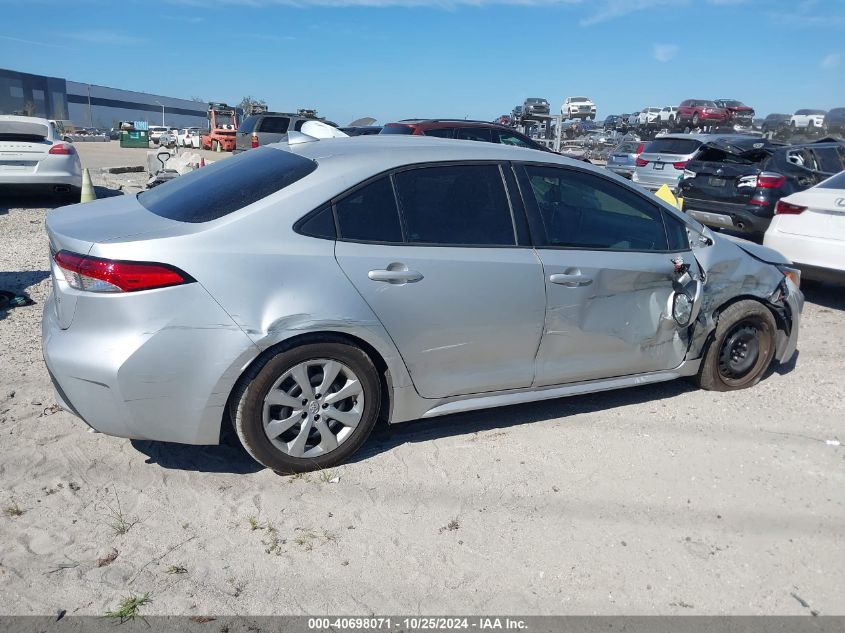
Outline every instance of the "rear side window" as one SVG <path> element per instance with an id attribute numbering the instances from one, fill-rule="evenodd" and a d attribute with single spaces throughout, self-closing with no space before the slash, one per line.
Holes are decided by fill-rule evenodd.
<path id="1" fill-rule="evenodd" d="M 389 176 L 385 176 L 356 190 L 335 204 L 335 210 L 340 236 L 344 239 L 361 241 L 401 243 L 403 240 L 396 200 Z"/>
<path id="2" fill-rule="evenodd" d="M 269 133 L 283 134 L 288 131 L 290 120 L 288 117 L 264 117 L 258 127 L 258 132 Z"/>
<path id="3" fill-rule="evenodd" d="M 490 128 L 458 128 L 456 138 L 460 139 L 487 142 L 492 142 L 492 136 Z"/>
<path id="4" fill-rule="evenodd" d="M 816 156 L 820 171 L 833 174 L 841 171 L 845 169 L 845 165 L 836 147 L 818 147 L 813 150 Z"/>
<path id="5" fill-rule="evenodd" d="M 258 116 L 250 116 L 243 120 L 241 124 L 238 129 L 238 133 L 250 133 L 253 131 L 258 120 Z"/>
<path id="6" fill-rule="evenodd" d="M 511 246 L 516 244 L 510 208 L 499 167 L 495 165 L 457 165 L 423 168 L 400 172 L 394 177 L 405 223 L 408 242 L 444 245 L 470 245 Z"/>
<path id="7" fill-rule="evenodd" d="M 661 153 L 686 155 L 694 153 L 701 145 L 700 141 L 692 139 L 681 139 L 666 138 L 662 139 L 657 139 L 649 143 L 644 149 L 644 153 Z"/>
<path id="8" fill-rule="evenodd" d="M 283 150 L 266 147 L 243 153 L 225 160 L 221 160 L 139 194 L 137 200 L 149 211 L 159 216 L 178 221 L 194 223 L 206 222 L 220 218 L 270 195 L 300 180 L 315 170 L 318 166 L 315 162 Z"/>
<path id="9" fill-rule="evenodd" d="M 624 187 L 600 177 L 578 170 L 549 167 L 526 166 L 526 172 L 538 209 L 547 245 L 552 246 L 596 250 L 665 251 L 669 248 L 661 212 L 656 206 Z"/>

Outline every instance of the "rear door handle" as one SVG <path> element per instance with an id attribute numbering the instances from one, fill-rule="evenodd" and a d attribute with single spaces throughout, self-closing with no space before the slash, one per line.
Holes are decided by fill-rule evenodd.
<path id="1" fill-rule="evenodd" d="M 593 278 L 580 274 L 553 274 L 549 276 L 549 281 L 552 283 L 569 287 L 574 287 L 590 285 L 593 281 Z"/>
<path id="2" fill-rule="evenodd" d="M 423 275 L 417 271 L 406 269 L 384 269 L 370 270 L 368 273 L 368 279 L 375 281 L 387 282 L 394 284 L 412 283 L 423 279 Z"/>

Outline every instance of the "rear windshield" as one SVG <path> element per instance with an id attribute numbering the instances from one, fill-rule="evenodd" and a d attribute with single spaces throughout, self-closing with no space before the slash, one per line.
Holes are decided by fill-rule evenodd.
<path id="1" fill-rule="evenodd" d="M 385 125 L 379 134 L 390 134 L 409 135 L 413 134 L 413 130 L 410 126 L 402 125 Z"/>
<path id="2" fill-rule="evenodd" d="M 22 121 L 0 121 L 0 140 L 11 141 L 38 142 L 43 141 L 49 134 L 49 130 L 47 126 L 42 124 Z"/>
<path id="3" fill-rule="evenodd" d="M 644 151 L 646 153 L 660 153 L 685 155 L 694 153 L 702 143 L 699 140 L 691 139 L 664 138 L 654 140 L 647 145 Z"/>
<path id="4" fill-rule="evenodd" d="M 767 159 L 769 155 L 766 151 L 757 151 L 745 153 L 741 155 L 732 153 L 713 147 L 703 147 L 695 157 L 695 161 L 706 162 L 715 162 L 732 164 L 749 165 L 761 163 Z"/>
<path id="5" fill-rule="evenodd" d="M 819 188 L 834 189 L 840 189 L 845 190 L 845 171 L 844 171 L 828 179 L 819 185 L 818 186 Z"/>
<path id="6" fill-rule="evenodd" d="M 298 181 L 317 169 L 317 163 L 286 151 L 269 147 L 264 147 L 222 160 L 174 179 L 138 195 L 138 201 L 148 210 L 157 215 L 173 220 L 194 223 L 206 222 L 220 218 L 257 201 Z"/>

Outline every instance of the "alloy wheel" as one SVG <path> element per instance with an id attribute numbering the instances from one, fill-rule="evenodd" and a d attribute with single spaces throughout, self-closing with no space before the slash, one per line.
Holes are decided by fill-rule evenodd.
<path id="1" fill-rule="evenodd" d="M 348 366 L 336 360 L 328 359 L 315 359 L 302 362 L 285 371 L 269 390 L 263 401 L 263 430 L 272 444 L 288 456 L 299 458 L 311 458 L 326 454 L 336 449 L 349 438 L 362 419 L 364 408 L 364 395 L 360 380 Z"/>

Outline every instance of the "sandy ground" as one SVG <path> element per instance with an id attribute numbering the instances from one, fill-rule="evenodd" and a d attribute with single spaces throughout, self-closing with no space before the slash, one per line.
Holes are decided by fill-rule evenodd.
<path id="1" fill-rule="evenodd" d="M 146 156 L 149 151 L 158 149 L 151 144 L 150 149 L 138 148 L 121 148 L 118 141 L 111 141 L 107 143 L 79 142 L 74 144 L 85 167 L 92 169 L 127 166 L 146 166 Z M 208 161 L 218 160 L 231 157 L 232 153 L 224 152 L 214 152 L 207 150 L 198 150 L 190 148 L 178 148 L 178 152 L 197 153 Z"/>
<path id="2" fill-rule="evenodd" d="M 809 614 L 844 614 L 845 560 L 845 447 L 828 445 L 825 440 L 844 439 L 845 292 L 828 286 L 809 290 L 796 363 L 778 369 L 752 390 L 727 394 L 702 392 L 683 382 L 454 416 L 378 430 L 354 462 L 327 472 L 284 478 L 257 466 L 238 446 L 193 447 L 129 441 L 90 433 L 83 422 L 56 408 L 40 352 L 40 313 L 50 286 L 44 230 L 46 200 L 23 200 L 0 205 L 0 288 L 28 292 L 37 304 L 8 311 L 0 324 L 0 543 L 0 614 L 103 614 L 125 596 L 150 592 L 153 602 L 142 609 L 145 614 L 438 614 Z M 117 193 L 117 180 L 94 173 L 100 194 Z"/>

